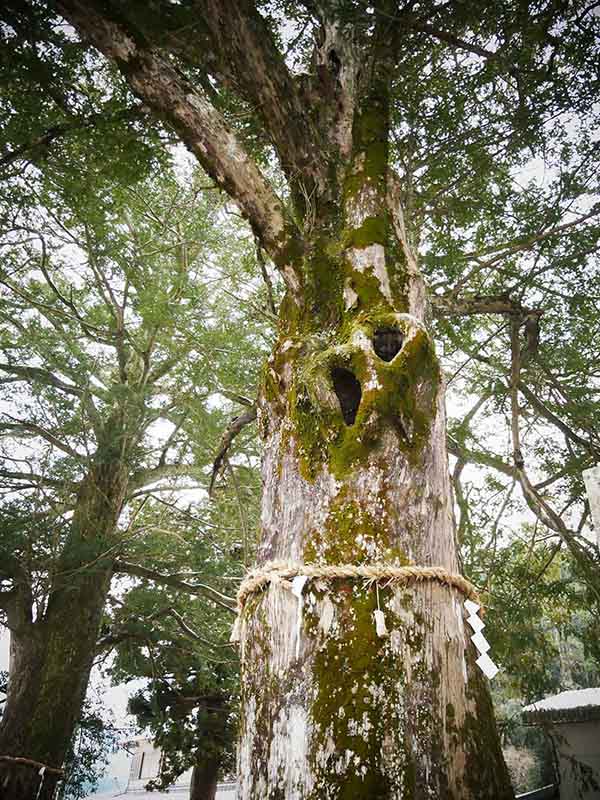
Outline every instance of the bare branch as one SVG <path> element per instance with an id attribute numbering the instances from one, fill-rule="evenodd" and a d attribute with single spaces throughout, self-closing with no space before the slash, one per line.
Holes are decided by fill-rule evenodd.
<path id="1" fill-rule="evenodd" d="M 257 413 L 255 405 L 233 418 L 233 419 L 223 435 L 213 465 L 212 473 L 209 488 L 209 494 L 211 496 L 216 478 L 232 443 L 235 438 L 241 431 L 245 427 L 256 419 Z"/>
<path id="2" fill-rule="evenodd" d="M 207 585 L 199 583 L 191 584 L 169 575 L 128 562 L 116 561 L 114 567 L 114 571 L 118 573 L 122 573 L 138 577 L 184 591 L 189 594 L 202 596 L 235 615 L 235 598 L 230 597 Z"/>

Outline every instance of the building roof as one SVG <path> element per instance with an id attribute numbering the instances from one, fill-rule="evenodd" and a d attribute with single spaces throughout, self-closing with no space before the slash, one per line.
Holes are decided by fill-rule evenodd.
<path id="1" fill-rule="evenodd" d="M 524 721 L 532 724 L 545 722 L 558 723 L 579 722 L 600 719 L 600 687 L 565 691 L 528 705 L 523 710 Z"/>

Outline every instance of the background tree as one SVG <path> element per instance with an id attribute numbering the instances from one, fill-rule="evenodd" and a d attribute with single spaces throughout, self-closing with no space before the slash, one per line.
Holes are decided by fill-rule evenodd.
<path id="1" fill-rule="evenodd" d="M 15 177 L 12 187 L 27 179 L 30 201 L 13 205 L 14 193 L 7 191 L 4 209 L 1 313 L 2 485 L 4 496 L 25 498 L 1 509 L 7 521 L 1 533 L 3 619 L 11 634 L 11 674 L 0 732 L 0 750 L 4 756 L 22 756 L 57 769 L 63 764 L 81 710 L 109 588 L 117 565 L 135 541 L 133 526 L 150 493 L 176 485 L 205 487 L 224 422 L 230 415 L 224 393 L 246 402 L 235 384 L 228 384 L 228 351 L 215 355 L 215 330 L 220 308 L 228 296 L 218 291 L 219 269 L 230 270 L 226 258 L 219 264 L 214 221 L 221 208 L 217 198 L 201 194 L 201 175 L 178 179 L 164 163 L 159 177 L 126 189 L 118 182 L 95 181 L 90 164 L 86 190 L 72 173 Z M 40 780 L 38 770 L 5 758 L 0 765 L 5 797 L 36 797 Z M 39 797 L 51 796 L 59 773 L 47 771 Z M 228 324 L 249 323 L 240 308 L 228 315 Z M 206 587 L 202 591 L 217 602 L 221 593 Z M 238 281 L 244 281 L 237 251 Z M 246 346 L 261 348 L 258 339 Z M 235 280 L 226 291 L 235 292 Z"/>
<path id="2" fill-rule="evenodd" d="M 243 536 L 246 526 L 255 529 L 258 495 L 255 472 L 246 476 L 238 458 L 235 468 L 238 491 L 242 493 L 244 524 L 240 525 L 237 492 L 219 489 L 210 504 L 198 503 L 187 510 L 161 500 L 155 509 L 145 508 L 137 523 L 145 528 L 145 534 L 129 557 L 139 564 L 153 564 L 153 569 L 143 568 L 137 584 L 123 595 L 109 598 L 106 620 L 107 633 L 100 641 L 101 649 L 115 648 L 116 658 L 109 671 L 114 682 L 145 678 L 148 684 L 130 699 L 130 708 L 141 728 L 150 732 L 162 755 L 160 776 L 149 784 L 162 788 L 169 787 L 186 769 L 193 768 L 191 795 L 192 800 L 213 800 L 219 779 L 234 772 L 234 746 L 237 724 L 238 675 L 239 663 L 235 647 L 229 642 L 232 618 L 226 609 L 216 608 L 195 593 L 193 587 L 203 581 L 232 593 L 244 573 L 244 562 L 253 557 Z M 157 570 L 162 577 L 158 583 L 153 578 Z"/>

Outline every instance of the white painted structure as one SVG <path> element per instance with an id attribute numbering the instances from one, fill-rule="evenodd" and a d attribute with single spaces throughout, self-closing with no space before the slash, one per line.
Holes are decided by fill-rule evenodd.
<path id="1" fill-rule="evenodd" d="M 600 796 L 600 687 L 587 689 L 566 691 L 524 707 L 524 718 L 527 723 L 541 726 L 551 738 L 557 758 L 560 779 L 559 788 L 561 800 L 598 800 Z"/>
<path id="2" fill-rule="evenodd" d="M 188 800 L 189 796 L 192 770 L 188 770 L 180 776 L 176 784 L 172 785 L 167 792 L 149 791 L 144 787 L 150 780 L 157 777 L 160 771 L 161 753 L 149 738 L 138 737 L 128 741 L 128 747 L 134 749 L 127 786 L 124 792 L 117 790 L 99 795 L 93 795 L 87 800 L 112 800 L 112 798 L 121 798 L 125 800 Z M 217 791 L 216 800 L 234 800 L 236 792 L 236 783 L 229 782 L 220 784 Z"/>
<path id="3" fill-rule="evenodd" d="M 583 477 L 589 502 L 592 519 L 596 535 L 596 543 L 600 548 L 600 463 L 582 472 Z"/>

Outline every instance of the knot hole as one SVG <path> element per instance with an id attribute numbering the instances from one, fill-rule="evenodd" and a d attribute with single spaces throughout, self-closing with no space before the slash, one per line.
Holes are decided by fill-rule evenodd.
<path id="1" fill-rule="evenodd" d="M 403 335 L 398 329 L 391 328 L 380 329 L 375 331 L 373 339 L 373 347 L 374 351 L 378 357 L 387 362 L 392 361 L 402 347 L 403 341 Z"/>
<path id="2" fill-rule="evenodd" d="M 354 424 L 362 396 L 362 392 L 360 383 L 351 371 L 343 368 L 336 367 L 331 369 L 331 376 L 334 390 L 338 399 L 343 418 L 346 425 L 350 426 Z"/>

